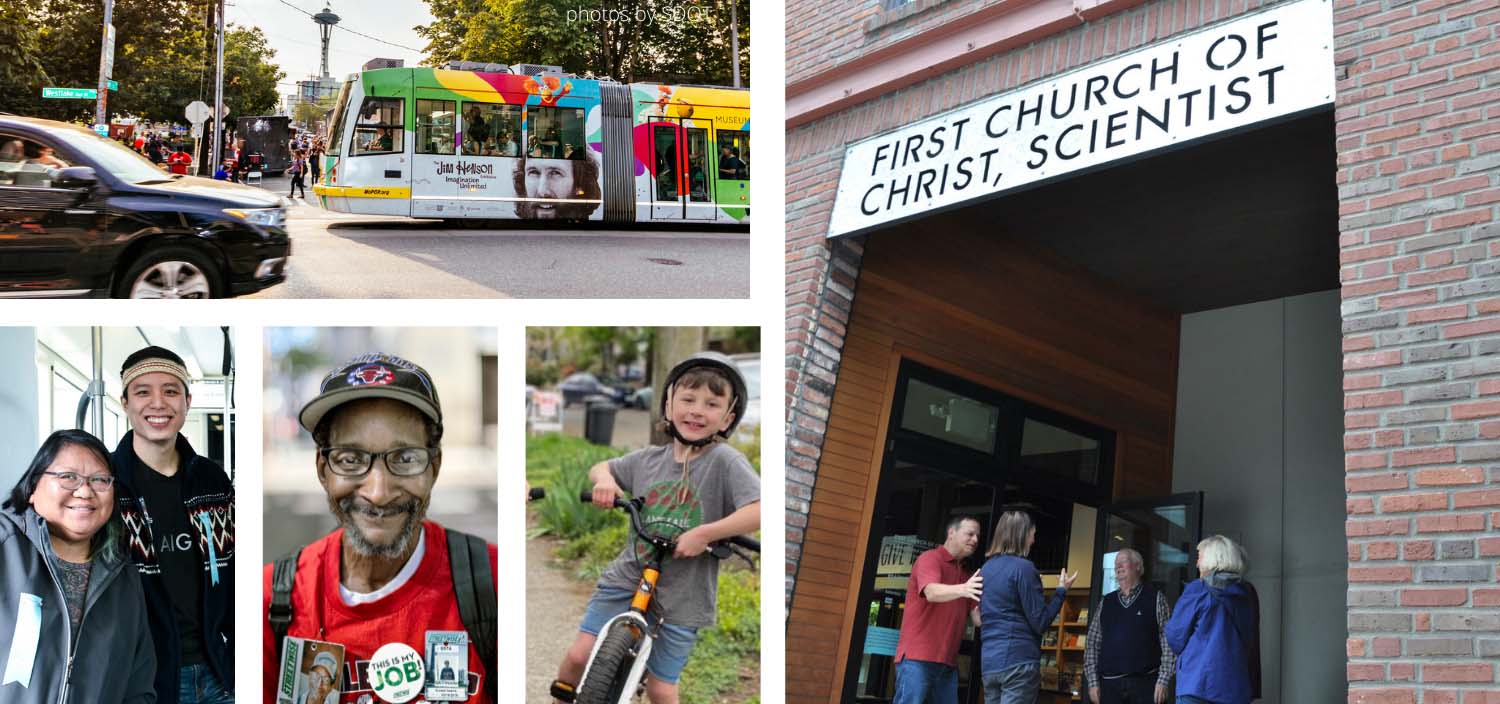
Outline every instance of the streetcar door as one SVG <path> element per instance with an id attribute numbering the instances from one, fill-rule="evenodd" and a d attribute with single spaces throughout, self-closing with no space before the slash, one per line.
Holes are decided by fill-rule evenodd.
<path id="1" fill-rule="evenodd" d="M 654 162 L 652 192 L 652 219 L 685 219 L 687 206 L 687 185 L 685 156 L 683 147 L 684 137 L 680 123 L 675 120 L 656 119 L 651 122 L 651 138 L 652 158 Z"/>
<path id="2" fill-rule="evenodd" d="M 654 176 L 652 187 L 652 218 L 660 220 L 712 220 L 715 208 L 711 195 L 713 184 L 708 151 L 710 142 L 708 129 L 703 127 L 685 127 L 681 119 L 659 118 L 651 122 L 651 141 Z"/>

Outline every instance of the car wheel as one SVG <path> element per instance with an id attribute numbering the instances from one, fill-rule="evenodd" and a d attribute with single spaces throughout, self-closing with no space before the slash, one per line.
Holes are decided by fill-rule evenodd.
<path id="1" fill-rule="evenodd" d="M 223 297 L 224 289 L 218 268 L 201 251 L 185 246 L 166 246 L 148 250 L 128 268 L 117 284 L 115 295 L 119 298 L 144 299 L 169 298 L 201 299 Z"/>

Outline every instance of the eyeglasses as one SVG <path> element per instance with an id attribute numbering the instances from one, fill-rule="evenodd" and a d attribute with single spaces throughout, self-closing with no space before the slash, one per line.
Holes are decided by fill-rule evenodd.
<path id="1" fill-rule="evenodd" d="M 111 491 L 115 478 L 111 475 L 93 475 L 88 477 L 72 472 L 60 472 L 44 471 L 43 474 L 55 477 L 60 487 L 67 491 L 76 491 L 86 478 L 91 489 L 97 493 L 106 493 Z"/>
<path id="2" fill-rule="evenodd" d="M 374 453 L 354 448 L 319 448 L 320 454 L 334 474 L 346 477 L 361 477 L 368 473 L 372 467 L 376 457 L 382 457 L 387 469 L 391 474 L 404 477 L 415 476 L 423 473 L 440 453 L 439 448 L 402 447 L 383 452 Z"/>

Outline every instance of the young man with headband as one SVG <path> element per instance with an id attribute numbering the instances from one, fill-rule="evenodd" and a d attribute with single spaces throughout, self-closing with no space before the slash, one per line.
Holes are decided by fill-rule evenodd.
<path id="1" fill-rule="evenodd" d="M 156 690 L 158 704 L 216 704 L 234 702 L 233 564 L 235 543 L 232 484 L 219 464 L 197 454 L 182 433 L 191 403 L 189 374 L 181 356 L 153 345 L 129 355 L 122 366 L 122 404 L 131 426 L 112 455 L 119 512 L 126 528 L 127 552 L 139 571 L 145 591 L 147 614 L 157 659 Z"/>

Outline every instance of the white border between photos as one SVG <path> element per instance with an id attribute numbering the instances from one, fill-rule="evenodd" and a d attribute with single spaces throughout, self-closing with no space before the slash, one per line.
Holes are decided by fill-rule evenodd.
<path id="1" fill-rule="evenodd" d="M 245 480 L 237 481 L 237 552 L 240 559 L 236 603 L 236 698 L 249 704 L 262 701 L 262 566 L 275 556 L 262 555 L 263 489 L 258 477 L 262 461 L 264 327 L 292 326 L 497 327 L 499 422 L 499 497 L 521 493 L 525 467 L 524 394 L 525 327 L 534 326 L 601 325 L 664 326 L 681 325 L 760 326 L 763 379 L 785 380 L 785 297 L 784 82 L 778 78 L 753 81 L 752 109 L 760 126 L 751 148 L 760 176 L 752 183 L 751 300 L 235 300 L 207 302 L 85 300 L 0 302 L 0 325 L 124 325 L 233 326 L 236 349 L 237 419 L 236 464 Z M 767 704 L 785 702 L 784 395 L 770 382 L 764 385 L 762 439 L 761 700 Z M 752 0 L 752 77 L 784 77 L 784 7 L 774 0 Z M 524 614 L 507 613 L 502 605 L 500 641 L 498 676 L 501 702 L 541 701 L 535 693 L 525 692 Z M 523 503 L 501 501 L 498 510 L 500 556 L 525 555 Z M 525 604 L 525 580 L 501 568 L 496 597 L 501 605 Z"/>

